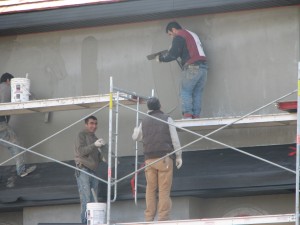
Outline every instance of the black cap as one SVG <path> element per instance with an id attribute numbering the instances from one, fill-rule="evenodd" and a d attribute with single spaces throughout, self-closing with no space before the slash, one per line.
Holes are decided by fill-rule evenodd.
<path id="1" fill-rule="evenodd" d="M 10 80 L 15 77 L 9 73 L 5 73 L 1 76 L 0 83 L 5 82 L 8 80 Z"/>
<path id="2" fill-rule="evenodd" d="M 152 98 L 148 99 L 147 104 L 148 109 L 151 110 L 158 110 L 162 107 L 161 106 L 159 99 L 155 97 L 150 97 Z"/>

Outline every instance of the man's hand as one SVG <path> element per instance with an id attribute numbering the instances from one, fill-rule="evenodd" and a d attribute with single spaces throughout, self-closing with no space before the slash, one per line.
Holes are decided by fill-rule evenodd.
<path id="1" fill-rule="evenodd" d="M 105 141 L 102 139 L 97 139 L 99 140 L 95 141 L 94 145 L 97 147 L 101 147 L 101 146 L 105 145 Z"/>
<path id="2" fill-rule="evenodd" d="M 177 169 L 180 169 L 182 165 L 183 161 L 182 163 L 182 158 L 180 157 L 176 157 L 176 165 Z"/>

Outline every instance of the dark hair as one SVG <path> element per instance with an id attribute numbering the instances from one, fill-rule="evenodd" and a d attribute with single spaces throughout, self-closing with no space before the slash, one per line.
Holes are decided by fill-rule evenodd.
<path id="1" fill-rule="evenodd" d="M 9 73 L 5 73 L 1 76 L 0 83 L 6 82 L 8 79 L 9 81 L 13 78 L 15 77 Z"/>
<path id="2" fill-rule="evenodd" d="M 150 97 L 152 98 L 148 99 L 147 104 L 148 109 L 151 110 L 158 110 L 162 107 L 161 106 L 159 99 L 155 97 Z"/>
<path id="3" fill-rule="evenodd" d="M 85 121 L 85 124 L 88 124 L 88 122 L 91 118 L 91 120 L 96 120 L 97 122 L 97 118 L 94 116 L 89 116 L 87 117 L 86 117 L 84 121 Z"/>
<path id="4" fill-rule="evenodd" d="M 168 33 L 168 31 L 172 31 L 172 28 L 174 28 L 178 30 L 182 29 L 183 28 L 179 25 L 180 24 L 175 21 L 171 21 L 173 22 L 169 22 L 166 27 L 166 33 Z"/>

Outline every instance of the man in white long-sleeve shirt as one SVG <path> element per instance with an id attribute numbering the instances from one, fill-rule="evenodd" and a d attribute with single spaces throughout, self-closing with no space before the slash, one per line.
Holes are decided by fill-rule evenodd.
<path id="1" fill-rule="evenodd" d="M 144 150 L 145 164 L 148 165 L 175 150 L 181 148 L 176 128 L 170 124 L 175 124 L 172 118 L 165 114 L 160 110 L 161 106 L 158 98 L 154 97 L 147 100 L 148 114 L 166 122 L 166 123 L 163 122 L 150 117 L 145 117 L 139 127 L 135 128 L 132 136 L 133 140 L 142 141 Z M 173 156 L 169 156 L 145 168 L 145 174 L 147 182 L 146 195 L 146 200 L 145 221 L 153 221 L 157 212 L 159 221 L 168 220 L 172 205 L 170 194 L 173 176 Z M 176 157 L 176 167 L 179 169 L 182 165 L 182 151 L 180 150 L 175 153 Z M 157 202 L 156 193 L 158 189 L 158 205 Z"/>

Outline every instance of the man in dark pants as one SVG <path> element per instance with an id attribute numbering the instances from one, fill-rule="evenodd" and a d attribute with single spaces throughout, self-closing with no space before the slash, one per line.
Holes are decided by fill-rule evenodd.
<path id="1" fill-rule="evenodd" d="M 182 68 L 181 83 L 181 99 L 183 119 L 199 118 L 201 110 L 202 98 L 204 87 L 206 83 L 207 77 L 207 60 L 200 40 L 198 36 L 194 33 L 190 31 L 184 29 L 176 22 L 170 22 L 166 28 L 166 33 L 173 38 L 172 45 L 170 49 L 167 53 L 157 56 L 156 60 L 160 62 L 169 62 L 180 58 L 182 62 L 178 62 Z"/>
<path id="2" fill-rule="evenodd" d="M 0 139 L 2 139 L 10 142 L 14 144 L 19 145 L 16 134 L 8 124 L 10 117 L 11 116 L 0 116 Z M 8 73 L 4 73 L 1 77 L 0 84 L 0 102 L 3 103 L 11 102 L 11 79 L 15 77 L 12 75 Z M 24 154 L 22 154 L 15 158 L 16 162 L 16 167 L 17 175 L 21 177 L 25 177 L 36 169 L 35 165 L 30 167 L 26 169 L 25 163 L 24 160 Z M 22 152 L 23 150 L 19 148 L 3 142 L 0 142 L 0 146 L 1 145 L 7 148 L 11 152 L 12 156 L 14 156 Z M 10 177 L 7 184 L 8 187 L 12 187 L 14 182 L 14 178 Z"/>
<path id="3" fill-rule="evenodd" d="M 171 117 L 165 114 L 160 110 L 161 106 L 159 100 L 154 97 L 147 100 L 148 114 L 169 123 L 167 123 L 148 117 L 144 118 L 140 126 L 135 128 L 132 136 L 133 140 L 139 141 L 143 141 L 143 149 L 145 161 L 145 164 L 148 165 L 171 152 L 175 149 L 179 149 L 181 148 L 176 128 L 170 124 L 174 123 Z M 145 170 L 145 174 L 147 182 L 146 193 L 146 200 L 145 221 L 153 221 L 157 211 L 159 221 L 169 220 L 169 216 L 172 206 L 172 202 L 170 197 L 173 175 L 173 155 L 164 158 L 157 162 L 149 166 Z M 179 169 L 182 165 L 182 151 L 178 150 L 176 153 L 176 167 Z M 158 189 L 158 205 L 157 202 L 157 197 L 156 193 Z"/>
<path id="4" fill-rule="evenodd" d="M 98 139 L 95 134 L 98 125 L 97 118 L 93 116 L 90 116 L 85 119 L 85 127 L 78 135 L 76 140 L 75 149 L 75 162 L 77 167 L 84 171 L 94 175 L 97 168 L 102 160 L 99 148 L 105 145 L 104 139 Z M 93 189 L 97 196 L 98 190 L 98 180 L 82 172 L 76 170 L 75 176 L 77 181 L 80 198 L 81 204 L 81 223 L 87 223 L 86 212 L 86 205 L 90 202 L 94 202 L 92 193 L 90 189 Z"/>

